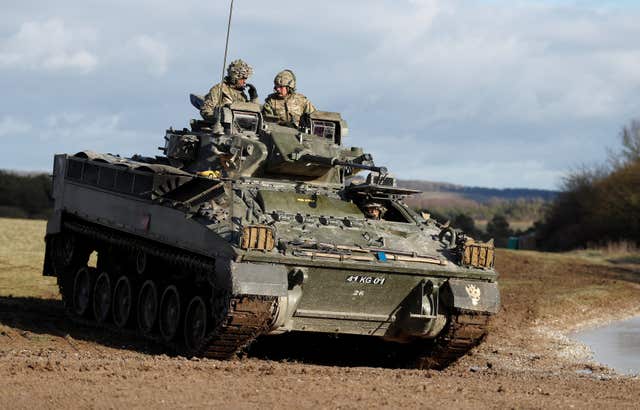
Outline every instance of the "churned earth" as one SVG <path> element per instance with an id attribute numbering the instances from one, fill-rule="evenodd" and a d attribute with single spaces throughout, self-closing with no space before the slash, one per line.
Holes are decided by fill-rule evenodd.
<path id="1" fill-rule="evenodd" d="M 579 328 L 640 314 L 640 267 L 634 259 L 613 260 L 589 258 L 579 255 L 555 255 L 532 252 L 499 251 L 497 257 L 503 307 L 491 324 L 491 331 L 486 341 L 468 355 L 444 371 L 376 367 L 378 355 L 384 355 L 383 348 L 366 349 L 360 354 L 343 354 L 340 343 L 306 338 L 257 342 L 245 358 L 229 362 L 168 356 L 154 343 L 140 341 L 133 336 L 70 323 L 66 318 L 53 279 L 41 277 L 43 222 L 0 220 L 0 408 L 149 408 L 202 407 L 265 408 L 287 407 L 354 408 L 373 407 L 538 408 L 637 408 L 640 401 L 640 378 L 620 375 L 591 361 L 588 349 L 569 340 L 565 335 Z"/>

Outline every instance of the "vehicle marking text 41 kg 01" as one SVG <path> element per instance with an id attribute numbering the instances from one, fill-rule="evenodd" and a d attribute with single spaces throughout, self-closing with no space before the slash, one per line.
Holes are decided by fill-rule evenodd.
<path id="1" fill-rule="evenodd" d="M 359 275 L 350 275 L 346 278 L 346 282 L 352 283 L 367 284 L 380 285 L 384 285 L 386 278 L 384 277 L 378 277 Z"/>

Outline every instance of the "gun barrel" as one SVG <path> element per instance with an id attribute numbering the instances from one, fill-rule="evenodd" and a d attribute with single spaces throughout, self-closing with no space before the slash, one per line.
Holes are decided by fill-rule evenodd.
<path id="1" fill-rule="evenodd" d="M 337 165 L 351 167 L 351 168 L 367 170 L 379 173 L 387 173 L 387 168 L 385 167 L 380 167 L 373 165 L 368 165 L 355 163 L 347 161 L 341 161 L 337 159 L 333 161 L 333 165 Z"/>
<path id="2" fill-rule="evenodd" d="M 300 158 L 307 162 L 318 164 L 320 165 L 333 166 L 337 165 L 340 166 L 350 167 L 354 169 L 358 169 L 367 170 L 379 173 L 387 173 L 387 167 L 380 167 L 373 165 L 369 165 L 353 162 L 340 160 L 334 157 L 328 157 L 312 155 L 305 155 Z"/>

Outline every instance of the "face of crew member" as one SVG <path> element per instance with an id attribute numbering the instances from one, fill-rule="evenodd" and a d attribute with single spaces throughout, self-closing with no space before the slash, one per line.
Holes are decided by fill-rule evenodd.
<path id="1" fill-rule="evenodd" d="M 243 89 L 246 85 L 247 78 L 240 78 L 239 80 L 238 78 L 236 85 L 239 89 Z"/>
<path id="2" fill-rule="evenodd" d="M 380 209 L 376 207 L 368 207 L 366 208 L 365 209 L 365 216 L 370 219 L 376 219 L 376 220 L 380 218 Z"/>
<path id="3" fill-rule="evenodd" d="M 274 90 L 277 92 L 280 97 L 284 97 L 288 95 L 288 88 L 285 86 L 280 86 L 276 85 L 275 87 L 274 85 Z"/>

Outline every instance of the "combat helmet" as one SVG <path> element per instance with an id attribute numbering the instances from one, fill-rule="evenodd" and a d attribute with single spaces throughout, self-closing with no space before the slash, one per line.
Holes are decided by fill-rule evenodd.
<path id="1" fill-rule="evenodd" d="M 369 215 L 370 211 L 375 210 L 379 211 L 378 217 L 381 218 L 383 217 L 387 210 L 387 208 L 381 203 L 373 201 L 367 201 L 369 202 L 365 202 L 362 208 L 365 212 L 365 215 Z"/>
<path id="2" fill-rule="evenodd" d="M 290 69 L 285 69 L 277 74 L 274 79 L 274 86 L 284 87 L 288 88 L 290 92 L 294 92 L 296 89 L 296 77 L 294 73 Z"/>
<path id="3" fill-rule="evenodd" d="M 252 75 L 253 71 L 252 67 L 242 60 L 238 59 L 231 62 L 227 69 L 227 76 L 232 84 L 236 84 L 238 80 L 243 79 L 247 79 Z"/>

